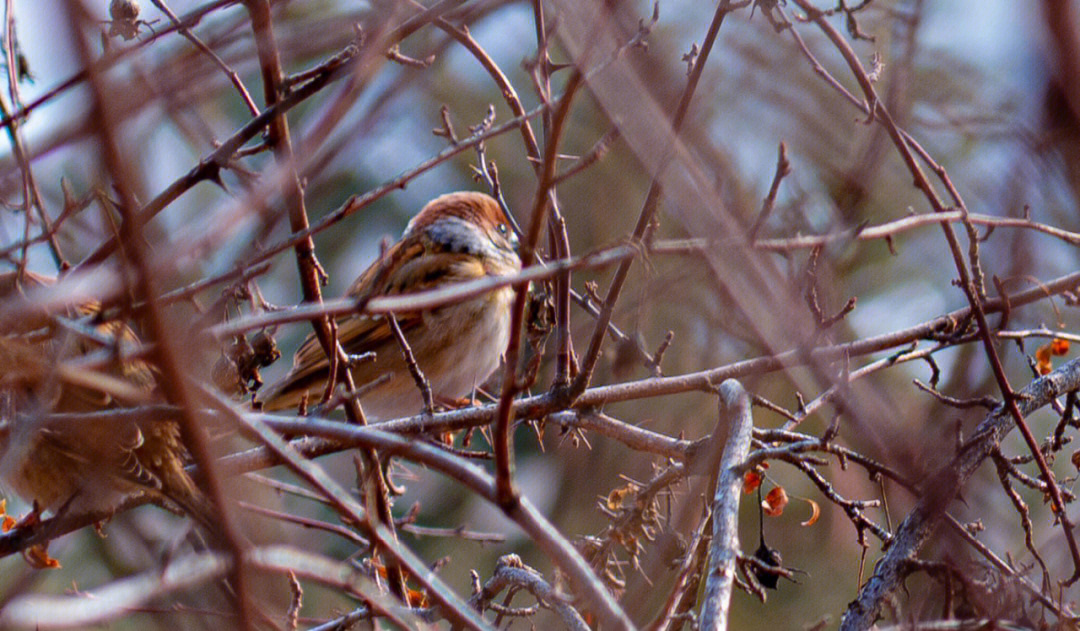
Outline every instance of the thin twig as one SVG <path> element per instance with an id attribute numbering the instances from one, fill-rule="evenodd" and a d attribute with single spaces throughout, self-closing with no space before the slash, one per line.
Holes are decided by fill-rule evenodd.
<path id="1" fill-rule="evenodd" d="M 764 200 L 762 206 L 754 223 L 748 232 L 748 238 L 751 243 L 756 242 L 758 233 L 771 214 L 773 209 L 780 184 L 784 178 L 791 173 L 790 163 L 787 157 L 787 150 L 785 142 L 780 142 L 775 173 L 769 191 Z"/>
<path id="2" fill-rule="evenodd" d="M 151 0 L 169 19 L 178 32 L 205 54 L 225 73 L 229 80 L 235 87 L 245 105 L 253 116 L 259 116 L 259 109 L 237 73 L 212 50 L 195 35 L 168 7 L 163 0 Z"/>
<path id="3" fill-rule="evenodd" d="M 424 405 L 424 411 L 429 414 L 434 412 L 434 400 L 430 383 L 418 365 L 412 349 L 402 331 L 393 312 L 389 312 L 384 316 L 399 346 L 409 371 L 413 378 L 421 394 Z"/>

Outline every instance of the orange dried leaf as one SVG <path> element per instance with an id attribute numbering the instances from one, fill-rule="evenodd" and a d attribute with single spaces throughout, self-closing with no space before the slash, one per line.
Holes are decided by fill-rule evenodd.
<path id="1" fill-rule="evenodd" d="M 1051 349 L 1051 345 L 1047 344 L 1039 347 L 1036 351 L 1035 355 L 1036 361 L 1036 368 L 1040 375 L 1046 375 L 1052 371 L 1052 365 L 1051 358 L 1052 354 Z"/>
<path id="2" fill-rule="evenodd" d="M 630 483 L 623 487 L 612 490 L 609 494 L 606 501 L 607 508 L 612 511 L 616 511 L 622 508 L 627 499 L 635 495 L 640 490 L 636 484 Z"/>
<path id="3" fill-rule="evenodd" d="M 408 602 L 411 607 L 420 608 L 428 606 L 428 601 L 426 593 L 412 588 L 406 588 L 406 595 Z"/>
<path id="4" fill-rule="evenodd" d="M 18 520 L 6 512 L 6 499 L 0 499 L 0 532 L 8 532 L 19 526 Z"/>
<path id="5" fill-rule="evenodd" d="M 1080 450 L 1074 451 L 1070 459 L 1071 463 L 1077 468 L 1080 469 Z"/>
<path id="6" fill-rule="evenodd" d="M 1050 345 L 1052 354 L 1059 356 L 1066 354 L 1069 351 L 1070 345 L 1069 341 L 1064 339 L 1053 339 Z"/>
<path id="7" fill-rule="evenodd" d="M 743 493 L 750 493 L 756 490 L 761 484 L 763 477 L 758 471 L 749 471 L 744 474 Z"/>
<path id="8" fill-rule="evenodd" d="M 782 487 L 778 486 L 770 490 L 762 504 L 763 509 L 766 514 L 772 517 L 777 517 L 781 515 L 789 500 L 785 490 Z"/>
<path id="9" fill-rule="evenodd" d="M 43 545 L 34 545 L 24 550 L 23 555 L 29 565 L 37 569 L 58 569 L 62 566 L 59 561 L 48 554 L 47 547 Z"/>
<path id="10" fill-rule="evenodd" d="M 808 527 L 814 525 L 818 520 L 821 513 L 819 504 L 813 500 L 807 499 L 805 500 L 811 505 L 811 514 L 808 519 L 800 523 L 801 526 Z"/>
<path id="11" fill-rule="evenodd" d="M 372 558 L 370 561 L 372 566 L 380 578 L 385 579 L 388 577 L 388 571 L 385 565 L 377 558 Z"/>

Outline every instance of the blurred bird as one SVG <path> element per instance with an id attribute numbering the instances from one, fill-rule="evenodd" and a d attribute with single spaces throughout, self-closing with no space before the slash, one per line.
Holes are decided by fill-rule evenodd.
<path id="1" fill-rule="evenodd" d="M 113 510 L 125 499 L 138 495 L 169 509 L 184 511 L 211 529 L 215 520 L 209 503 L 185 469 L 189 457 L 176 422 L 128 414 L 123 418 L 109 418 L 108 412 L 154 401 L 156 385 L 153 369 L 141 359 L 119 359 L 119 351 L 138 345 L 136 334 L 122 321 L 105 319 L 97 302 L 84 302 L 57 315 L 40 308 L 17 325 L 0 332 L 0 457 L 0 481 L 38 509 L 74 514 Z M 10 301 L 29 289 L 52 284 L 52 279 L 26 272 L 0 275 L 0 297 Z M 101 419 L 84 415 L 91 412 L 102 412 Z M 82 415 L 64 417 L 65 412 Z"/>
<path id="2" fill-rule="evenodd" d="M 506 214 L 492 197 L 478 192 L 458 192 L 441 196 L 428 203 L 407 227 L 401 239 L 359 276 L 346 293 L 355 298 L 408 294 L 489 276 L 513 274 L 521 270 L 517 237 Z M 429 310 L 394 314 L 436 401 L 455 402 L 484 382 L 498 368 L 509 339 L 513 288 L 504 287 L 483 295 Z M 350 371 L 358 388 L 382 378 L 361 400 L 368 416 L 383 420 L 420 412 L 424 406 L 421 392 L 410 373 L 402 349 L 385 317 L 354 314 L 338 319 L 338 339 L 347 354 L 354 356 L 373 351 L 375 360 L 353 364 Z M 310 334 L 296 353 L 291 371 L 279 382 L 269 387 L 260 400 L 264 410 L 296 409 L 303 401 L 319 402 L 329 375 L 329 363 L 315 334 Z"/>

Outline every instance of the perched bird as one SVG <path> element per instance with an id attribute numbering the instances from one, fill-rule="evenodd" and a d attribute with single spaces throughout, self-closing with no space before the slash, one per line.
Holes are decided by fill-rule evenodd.
<path id="1" fill-rule="evenodd" d="M 512 274 L 521 270 L 517 237 L 508 218 L 494 198 L 478 192 L 457 192 L 438 197 L 427 204 L 408 225 L 401 239 L 387 250 L 384 256 L 365 270 L 346 292 L 352 297 L 408 294 L 487 276 Z M 513 288 L 503 287 L 480 296 L 426 311 L 394 314 L 409 346 L 437 401 L 455 401 L 470 393 L 496 370 L 509 340 Z M 366 414 L 380 420 L 421 412 L 423 405 L 422 393 L 410 373 L 402 349 L 385 317 L 356 314 L 338 319 L 338 340 L 350 356 L 374 351 L 374 361 L 361 362 L 350 368 L 357 387 L 384 379 L 360 399 Z M 296 353 L 291 371 L 279 382 L 271 386 L 260 398 L 264 410 L 296 409 L 304 399 L 314 404 L 323 396 L 330 365 L 315 334 L 310 334 Z"/>
<path id="2" fill-rule="evenodd" d="M 136 406 L 157 400 L 154 370 L 143 360 L 118 358 L 117 351 L 138 345 L 134 331 L 120 320 L 104 318 L 99 305 L 88 301 L 54 315 L 43 309 L 0 333 L 0 461 L 0 482 L 39 509 L 65 513 L 108 512 L 128 497 L 139 496 L 169 508 L 186 512 L 207 526 L 215 522 L 210 504 L 185 469 L 189 457 L 176 422 L 139 414 Z M 36 287 L 51 285 L 52 279 L 28 273 L 0 275 L 0 297 L 9 301 Z"/>

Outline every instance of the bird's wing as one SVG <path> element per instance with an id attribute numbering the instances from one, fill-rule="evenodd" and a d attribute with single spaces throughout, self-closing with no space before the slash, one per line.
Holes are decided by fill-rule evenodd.
<path id="1" fill-rule="evenodd" d="M 366 269 L 347 291 L 347 295 L 361 301 L 377 296 L 413 293 L 454 282 L 485 276 L 483 264 L 470 254 L 449 251 L 441 244 L 421 235 L 421 238 L 396 243 L 381 259 Z M 307 336 L 295 355 L 292 369 L 282 381 L 270 387 L 262 401 L 265 409 L 278 409 L 290 407 L 299 394 L 326 380 L 329 362 L 316 335 L 312 333 Z M 385 349 L 393 333 L 383 317 L 355 314 L 337 319 L 338 338 L 347 354 L 354 355 Z M 399 326 L 405 334 L 422 324 L 422 314 L 418 311 L 395 313 Z"/>

